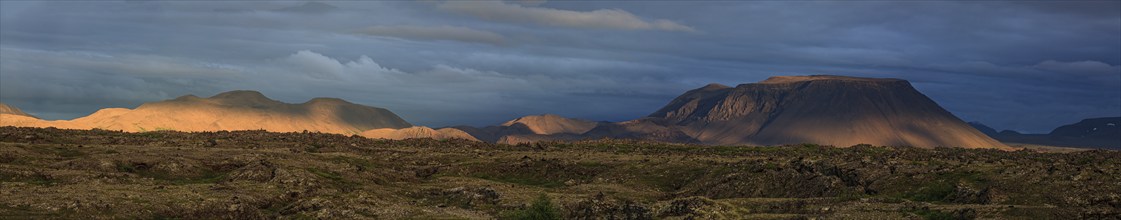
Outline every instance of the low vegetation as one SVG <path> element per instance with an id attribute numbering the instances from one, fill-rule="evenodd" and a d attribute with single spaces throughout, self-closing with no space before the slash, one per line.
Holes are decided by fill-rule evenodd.
<path id="1" fill-rule="evenodd" d="M 615 140 L 509 145 L 496 145 L 470 141 L 418 139 L 393 141 L 332 134 L 249 131 L 191 133 L 167 131 L 128 133 L 113 131 L 0 127 L 0 219 L 16 218 L 213 219 L 569 219 L 796 219 L 808 218 L 925 219 L 1084 219 L 1121 218 L 1121 152 L 1103 150 L 1060 153 L 943 148 L 929 149 L 861 145 L 842 148 L 812 145 L 765 147 L 682 145 Z"/>

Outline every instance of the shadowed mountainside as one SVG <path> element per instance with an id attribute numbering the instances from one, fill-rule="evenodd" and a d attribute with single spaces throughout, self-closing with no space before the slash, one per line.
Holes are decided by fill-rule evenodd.
<path id="1" fill-rule="evenodd" d="M 490 126 L 479 128 L 468 126 L 455 126 L 447 129 L 453 129 L 460 130 L 482 141 L 493 143 L 513 144 L 533 142 L 547 140 L 576 140 L 584 138 L 583 134 L 596 127 L 600 122 L 578 119 L 568 118 L 553 114 L 544 114 L 542 115 L 533 115 L 520 117 L 503 123 L 496 126 Z"/>
<path id="2" fill-rule="evenodd" d="M 987 134 L 996 139 L 1008 143 L 1068 147 L 1096 148 L 1121 149 L 1121 117 L 1103 117 L 1086 119 L 1076 123 L 1061 126 L 1046 134 L 1023 134 L 1015 131 L 1009 130 Z M 977 122 L 973 127 L 989 127 Z"/>
<path id="3" fill-rule="evenodd" d="M 990 138 L 959 119 L 916 90 L 905 80 L 830 76 L 778 76 L 758 83 L 744 84 L 734 87 L 712 84 L 686 92 L 647 117 L 616 123 L 586 121 L 551 115 L 529 116 L 509 121 L 498 126 L 478 128 L 467 126 L 453 126 L 485 142 L 512 144 L 548 140 L 569 141 L 583 139 L 616 138 L 681 143 L 697 143 L 715 145 L 773 145 L 807 143 L 843 146 L 862 144 L 931 147 L 942 146 L 976 148 L 1009 148 L 1003 144 Z"/>
<path id="4" fill-rule="evenodd" d="M 860 144 L 910 146 L 927 147 L 946 146 L 976 148 L 1008 148 L 1003 144 L 990 138 L 965 123 L 916 90 L 905 80 L 830 76 L 778 76 L 758 83 L 742 84 L 734 87 L 712 84 L 685 93 L 648 117 L 610 125 L 606 128 L 597 128 L 589 135 L 615 137 L 651 137 L 667 139 L 676 139 L 680 142 L 696 141 L 707 144 L 730 145 L 736 144 L 757 145 L 771 145 L 809 143 L 843 146 Z"/>

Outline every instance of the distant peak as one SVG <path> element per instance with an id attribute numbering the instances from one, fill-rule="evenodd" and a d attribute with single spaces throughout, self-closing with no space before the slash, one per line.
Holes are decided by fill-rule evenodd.
<path id="1" fill-rule="evenodd" d="M 854 77 L 847 76 L 825 75 L 810 75 L 806 76 L 777 76 L 771 77 L 758 83 L 765 84 L 773 84 L 790 83 L 810 81 L 853 81 L 876 82 L 891 82 L 904 81 L 900 79 L 888 78 L 876 78 Z"/>
<path id="2" fill-rule="evenodd" d="M 523 121 L 540 118 L 555 117 L 559 117 L 561 116 L 545 113 L 547 114 L 527 115 L 515 118 L 503 124 L 511 124 L 517 122 Z"/>
<path id="3" fill-rule="evenodd" d="M 322 97 L 318 97 L 305 102 L 310 104 L 319 103 L 334 103 L 346 104 L 351 103 L 345 100 L 337 98 Z"/>
<path id="4" fill-rule="evenodd" d="M 546 114 L 530 115 L 522 116 L 506 122 L 501 125 L 505 126 L 509 126 L 518 123 L 535 123 L 543 120 L 546 121 L 585 121 L 587 120 L 580 119 L 570 118 L 555 114 L 549 113 L 544 113 Z"/>
<path id="5" fill-rule="evenodd" d="M 236 90 L 220 93 L 209 98 L 216 99 L 269 99 L 261 93 L 257 91 L 247 90 Z"/>
<path id="6" fill-rule="evenodd" d="M 181 96 L 174 99 L 172 100 L 193 100 L 200 99 L 200 97 L 193 95 L 189 94 L 187 95 Z"/>
<path id="7" fill-rule="evenodd" d="M 717 83 L 710 83 L 705 86 L 700 88 L 702 90 L 714 90 L 730 88 L 729 86 Z"/>

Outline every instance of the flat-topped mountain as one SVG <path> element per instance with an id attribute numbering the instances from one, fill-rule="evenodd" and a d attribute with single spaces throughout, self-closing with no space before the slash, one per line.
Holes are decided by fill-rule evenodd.
<path id="1" fill-rule="evenodd" d="M 205 98 L 189 95 L 165 101 L 146 103 L 134 109 L 114 108 L 102 109 L 90 115 L 72 120 L 46 121 L 12 120 L 4 120 L 3 125 L 89 129 L 94 128 L 130 131 L 172 130 L 185 131 L 253 130 L 260 129 L 277 132 L 310 131 L 345 134 L 357 134 L 367 130 L 382 128 L 408 128 L 412 125 L 386 109 L 361 105 L 334 98 L 315 98 L 304 103 L 292 104 L 273 100 L 256 91 L 231 91 Z"/>
<path id="2" fill-rule="evenodd" d="M 766 145 L 810 143 L 844 146 L 859 144 L 886 145 L 900 145 L 926 147 L 947 146 L 977 148 L 1005 148 L 1006 146 L 971 127 L 916 90 L 906 80 L 833 76 L 778 76 L 756 83 L 746 84 L 730 87 L 714 84 L 686 92 L 643 120 L 676 128 L 688 136 L 706 144 L 739 144 Z"/>

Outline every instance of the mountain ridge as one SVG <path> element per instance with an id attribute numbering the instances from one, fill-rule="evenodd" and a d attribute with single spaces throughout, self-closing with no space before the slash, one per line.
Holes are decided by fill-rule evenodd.
<path id="1" fill-rule="evenodd" d="M 208 98 L 187 95 L 168 100 L 145 103 L 133 109 L 119 108 L 106 108 L 89 115 L 71 120 L 37 121 L 4 116 L 11 119 L 3 121 L 4 124 L 22 125 L 32 127 L 51 127 L 85 129 L 95 128 L 130 131 L 167 130 L 193 131 L 248 130 L 262 129 L 277 132 L 314 131 L 345 134 L 357 134 L 367 130 L 382 128 L 407 128 L 413 125 L 386 109 L 355 104 L 340 99 L 326 98 L 316 98 L 303 103 L 293 104 L 273 100 L 256 91 L 236 90 L 217 94 Z"/>
<path id="2" fill-rule="evenodd" d="M 497 125 L 483 127 L 457 126 L 434 129 L 410 124 L 386 109 L 355 104 L 341 99 L 319 97 L 295 105 L 271 99 L 259 92 L 246 90 L 227 91 L 207 98 L 186 95 L 165 101 L 146 103 L 134 109 L 112 108 L 100 110 L 88 116 L 72 120 L 46 121 L 11 116 L 3 123 L 35 127 L 98 128 L 131 131 L 168 129 L 185 131 L 246 130 L 262 129 L 281 132 L 307 130 L 391 139 L 420 138 L 461 138 L 487 142 L 512 144 L 539 141 L 562 141 L 605 138 L 631 139 L 716 145 L 774 145 L 810 143 L 845 147 L 860 144 L 930 147 L 1009 148 L 967 124 L 912 87 L 907 80 L 823 75 L 804 76 L 775 76 L 759 82 L 739 84 L 733 87 L 715 83 L 687 91 L 645 117 L 621 122 L 600 122 L 565 117 L 553 114 L 530 115 L 516 118 Z"/>
<path id="3" fill-rule="evenodd" d="M 1026 134 L 1011 130 L 1005 130 L 989 135 L 995 139 L 1008 143 L 1064 147 L 1121 149 L 1121 117 L 1098 117 L 1083 119 L 1074 123 L 1059 126 L 1048 133 L 1030 134 Z M 975 127 L 979 126 L 988 127 L 983 124 L 978 122 Z"/>
<path id="4" fill-rule="evenodd" d="M 4 103 L 0 102 L 0 114 L 8 114 L 15 115 L 24 116 L 37 119 L 38 117 L 32 115 L 23 111 L 20 109 L 13 106 L 8 105 Z"/>

